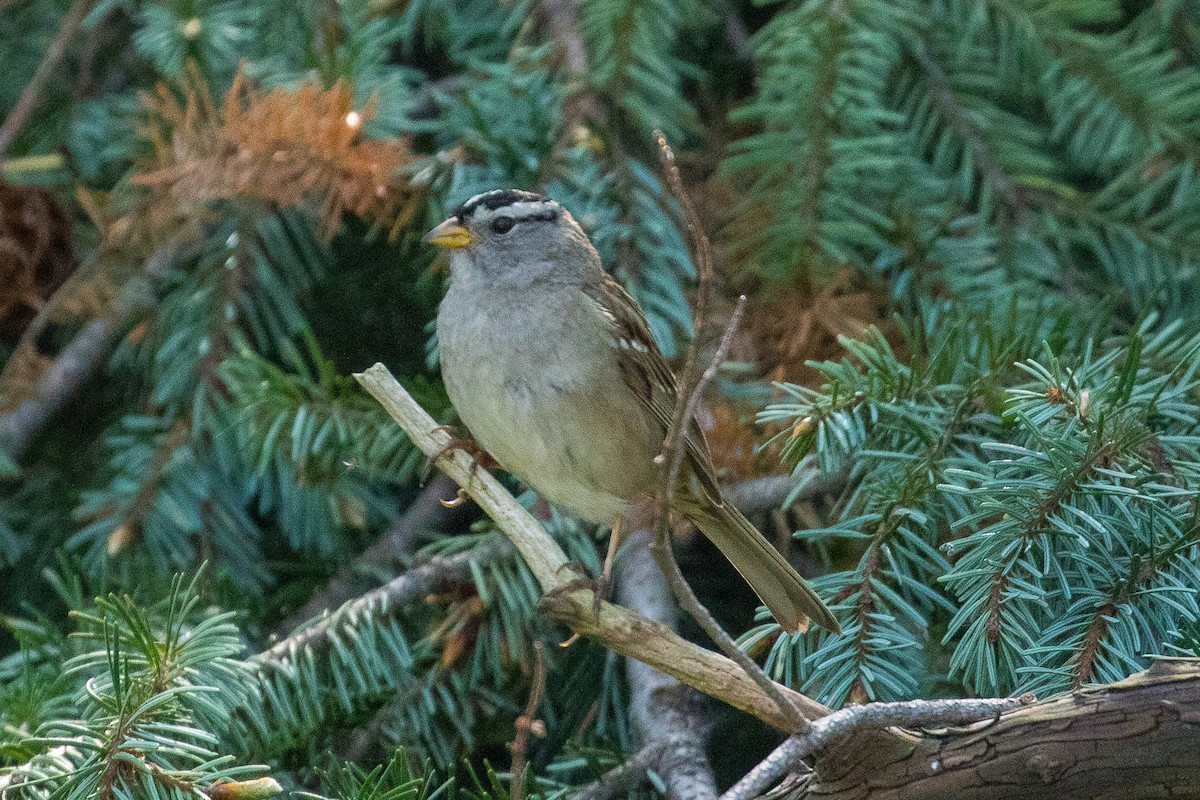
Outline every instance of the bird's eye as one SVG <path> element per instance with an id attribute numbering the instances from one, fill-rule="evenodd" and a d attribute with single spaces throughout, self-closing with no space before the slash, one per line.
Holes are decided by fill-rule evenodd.
<path id="1" fill-rule="evenodd" d="M 498 234 L 504 234 L 508 232 L 514 227 L 515 223 L 511 217 L 505 216 L 500 216 L 492 220 L 490 224 L 492 231 Z"/>

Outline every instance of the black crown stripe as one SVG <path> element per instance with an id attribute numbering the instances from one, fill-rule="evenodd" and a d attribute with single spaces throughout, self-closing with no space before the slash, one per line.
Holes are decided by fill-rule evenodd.
<path id="1" fill-rule="evenodd" d="M 493 211 L 519 203 L 547 203 L 553 206 L 545 211 L 525 215 L 513 220 L 517 222 L 530 221 L 552 221 L 558 218 L 559 212 L 555 203 L 542 195 L 522 190 L 494 190 L 473 198 L 459 208 L 453 215 L 461 222 L 480 207 Z"/>

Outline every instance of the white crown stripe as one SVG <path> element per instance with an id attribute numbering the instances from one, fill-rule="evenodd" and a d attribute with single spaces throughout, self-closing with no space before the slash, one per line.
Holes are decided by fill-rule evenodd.
<path id="1" fill-rule="evenodd" d="M 464 214 L 477 221 L 489 221 L 498 216 L 508 216 L 520 221 L 542 217 L 552 217 L 562 211 L 561 205 L 555 201 L 537 194 L 520 190 L 497 189 L 475 195 L 462 204 L 457 213 L 461 218 Z"/>

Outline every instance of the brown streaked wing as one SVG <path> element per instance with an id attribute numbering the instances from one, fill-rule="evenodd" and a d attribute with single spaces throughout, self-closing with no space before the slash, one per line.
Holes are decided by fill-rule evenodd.
<path id="1" fill-rule="evenodd" d="M 613 333 L 613 346 L 618 350 L 619 366 L 627 385 L 660 424 L 664 435 L 672 420 L 678 391 L 675 378 L 655 341 L 637 304 L 616 280 L 605 274 L 602 282 L 582 287 L 584 293 L 610 325 Z M 691 420 L 685 435 L 687 461 L 708 499 L 717 505 L 723 505 L 704 435 L 696 421 Z"/>

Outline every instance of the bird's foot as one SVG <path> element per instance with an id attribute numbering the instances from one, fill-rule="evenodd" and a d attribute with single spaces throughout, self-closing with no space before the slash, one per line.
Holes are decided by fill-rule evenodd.
<path id="1" fill-rule="evenodd" d="M 455 449 L 462 450 L 472 457 L 470 477 L 474 478 L 475 473 L 479 468 L 491 469 L 500 465 L 472 438 L 460 436 L 457 427 L 449 425 L 440 425 L 432 430 L 447 433 L 451 439 L 435 453 L 427 458 L 423 466 L 420 478 L 420 484 L 425 483 L 435 463 L 446 453 Z"/>
<path id="2" fill-rule="evenodd" d="M 578 576 L 551 590 L 546 594 L 567 594 L 580 589 L 587 589 L 593 591 L 593 612 L 597 622 L 599 619 L 601 606 L 611 590 L 611 574 L 603 574 L 597 578 L 589 576 L 583 566 L 577 563 L 571 562 L 560 567 L 573 572 Z"/>

